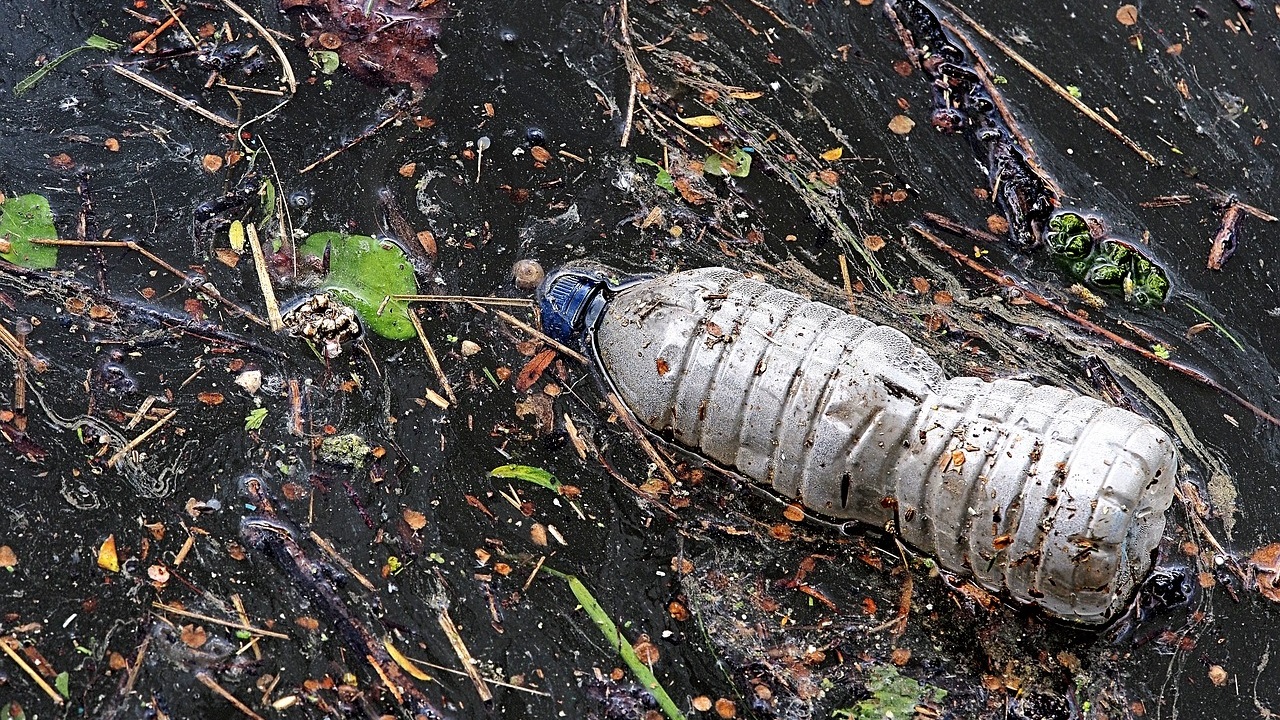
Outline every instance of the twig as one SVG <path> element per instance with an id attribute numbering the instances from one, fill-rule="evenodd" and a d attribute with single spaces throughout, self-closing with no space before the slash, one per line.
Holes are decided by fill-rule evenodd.
<path id="1" fill-rule="evenodd" d="M 283 96 L 287 94 L 283 91 L 270 89 L 260 88 L 230 84 L 219 78 L 217 85 L 227 90 L 247 92 L 266 95 L 277 96 Z"/>
<path id="2" fill-rule="evenodd" d="M 32 366 L 38 373 L 42 373 L 48 369 L 48 363 L 34 356 L 22 341 L 0 322 L 0 342 L 18 358 Z"/>
<path id="3" fill-rule="evenodd" d="M 245 715 L 256 720 L 265 720 L 218 683 L 206 671 L 200 671 L 194 675 L 201 683 L 232 704 L 238 710 Z"/>
<path id="4" fill-rule="evenodd" d="M 986 231 L 964 225 L 946 216 L 926 211 L 922 215 L 932 223 L 954 234 L 962 236 L 972 240 L 985 242 L 989 244 L 998 245 L 1003 242 L 1001 238 Z"/>
<path id="5" fill-rule="evenodd" d="M 193 282 L 191 277 L 135 241 L 95 241 L 71 239 L 48 239 L 37 238 L 30 240 L 31 244 L 78 247 L 107 247 L 127 249 L 139 253 L 170 273 L 187 283 Z M 268 322 L 223 296 L 213 283 L 206 281 L 197 286 L 199 290 L 234 313 L 264 327 L 270 326 Z"/>
<path id="6" fill-rule="evenodd" d="M 1031 169 L 1054 196 L 1062 196 L 1063 192 L 1056 182 L 1040 164 L 1037 154 L 1028 137 L 1022 132 L 1016 119 L 999 91 L 991 80 L 992 74 L 986 60 L 965 34 L 961 32 L 950 22 L 941 19 L 942 26 L 951 31 L 966 48 L 974 59 L 974 68 L 979 79 L 1004 122 L 1006 127 L 1023 151 L 1024 159 Z"/>
<path id="7" fill-rule="evenodd" d="M 747 0 L 753 5 L 770 15 L 774 21 L 783 27 L 794 31 L 802 35 L 806 34 L 802 29 L 789 22 L 783 18 L 773 9 L 758 0 Z"/>
<path id="8" fill-rule="evenodd" d="M 176 21 L 178 25 L 186 36 L 190 43 L 192 48 L 198 48 L 200 43 L 182 20 L 177 11 L 168 0 L 161 0 L 162 4 L 171 17 Z"/>
<path id="9" fill-rule="evenodd" d="M 506 682 L 498 679 L 490 678 L 483 678 L 486 683 L 536 695 L 547 697 L 551 697 L 551 693 Z M 414 664 L 430 668 L 435 670 L 460 676 L 468 676 L 468 673 L 449 667 L 436 664 L 423 660 L 415 658 L 410 658 Z"/>
<path id="10" fill-rule="evenodd" d="M 1227 208 L 1222 218 L 1219 229 L 1214 235 L 1207 261 L 1207 268 L 1213 270 L 1221 270 L 1227 260 L 1235 252 L 1237 245 L 1237 238 L 1236 231 L 1243 211 L 1239 204 L 1233 202 Z"/>
<path id="11" fill-rule="evenodd" d="M 848 308 L 851 313 L 857 313 L 848 266 L 847 259 L 843 253 L 838 257 Z"/>
<path id="12" fill-rule="evenodd" d="M 661 111 L 657 110 L 650 111 L 643 103 L 640 108 L 655 121 L 655 124 L 662 124 L 657 121 L 658 116 L 667 124 L 679 130 L 695 140 L 709 150 L 724 159 L 734 163 L 734 159 L 717 149 L 710 143 L 687 128 L 681 123 L 674 120 Z"/>
<path id="13" fill-rule="evenodd" d="M 256 29 L 264 41 L 269 44 L 281 62 L 284 79 L 289 88 L 291 93 L 296 93 L 297 87 L 297 81 L 293 69 L 287 56 L 279 44 L 268 30 L 241 7 L 231 0 L 223 0 L 224 4 L 230 8 L 239 15 L 241 19 Z"/>
<path id="14" fill-rule="evenodd" d="M 274 291 L 264 254 L 254 223 L 250 222 L 245 228 L 247 237 L 250 244 L 256 270 L 267 311 L 269 326 L 272 332 L 279 332 L 284 326 L 279 307 Z"/>
<path id="15" fill-rule="evenodd" d="M 427 295 L 405 294 L 395 294 L 387 296 L 388 299 L 412 302 L 438 302 L 443 303 L 466 302 L 484 305 L 495 305 L 526 308 L 534 307 L 533 301 L 520 298 L 503 298 L 460 295 Z"/>
<path id="16" fill-rule="evenodd" d="M 623 132 L 621 138 L 620 147 L 627 148 L 633 125 L 635 105 L 639 85 L 644 76 L 644 71 L 637 58 L 632 44 L 629 19 L 628 0 L 621 0 L 620 11 L 620 26 L 622 38 L 622 42 L 618 44 L 618 49 L 623 57 L 629 73 L 629 94 Z"/>
<path id="17" fill-rule="evenodd" d="M 153 602 L 152 607 L 168 613 L 203 621 L 234 629 L 243 630 L 258 635 L 286 640 L 291 639 L 288 635 L 237 622 L 228 621 L 157 602 Z"/>
<path id="18" fill-rule="evenodd" d="M 377 659 L 371 654 L 366 654 L 366 660 L 373 668 L 387 689 L 392 693 L 398 704 L 403 705 L 404 701 L 403 692 L 397 683 L 393 682 L 388 676 L 385 670 Z"/>
<path id="19" fill-rule="evenodd" d="M 1164 164 L 1096 112 L 1090 108 L 1033 64 L 953 4 L 947 0 L 938 0 L 938 4 L 944 7 L 994 45 L 1013 61 L 1062 98 L 1080 112 L 1106 130 L 1150 164 L 1159 166 Z"/>
<path id="20" fill-rule="evenodd" d="M 495 310 L 495 315 L 506 322 L 554 347 L 559 351 L 583 364 L 589 364 L 589 360 L 582 354 L 563 344 L 502 310 Z"/>
<path id="21" fill-rule="evenodd" d="M 177 18 L 177 14 L 172 14 L 166 20 L 145 37 L 133 46 L 130 51 L 133 53 L 139 53 L 151 42 L 157 38 L 163 32 L 173 25 Z"/>
<path id="22" fill-rule="evenodd" d="M 529 576 L 523 585 L 521 592 L 527 592 L 529 588 L 545 562 L 547 556 L 540 556 Z"/>
<path id="23" fill-rule="evenodd" d="M 1162 358 L 1151 351 L 1099 325 L 1070 312 L 1056 303 L 1024 287 L 1008 276 L 992 268 L 981 265 L 963 253 L 955 249 L 918 223 L 912 222 L 909 227 L 957 261 L 982 274 L 1000 286 L 1015 288 L 1028 300 L 1077 324 L 1081 327 L 1147 359 L 1199 382 L 1216 391 L 1225 395 L 1258 417 L 1280 427 L 1280 420 L 1196 369 Z"/>
<path id="24" fill-rule="evenodd" d="M 11 636 L 0 638 L 0 649 L 14 661 L 52 700 L 55 704 L 61 706 L 64 702 L 63 697 L 52 687 L 20 656 L 16 653 L 11 644 L 20 646 L 19 640 Z"/>
<path id="25" fill-rule="evenodd" d="M 440 364 L 436 355 L 415 312 L 411 308 L 407 308 L 406 313 L 418 336 L 445 395 L 452 404 L 456 405 L 458 401 L 443 369 Z"/>
<path id="26" fill-rule="evenodd" d="M 231 129 L 238 129 L 237 123 L 207 109 L 195 102 L 182 97 L 176 93 L 158 84 L 119 65 L 112 65 L 112 70 L 118 74 L 139 84 L 174 102 L 183 108 L 193 112 L 223 127 Z"/>
<path id="27" fill-rule="evenodd" d="M 165 424 L 178 414 L 178 409 L 173 409 L 168 413 L 110 457 L 107 462 L 108 467 L 114 466 L 121 460 L 162 427 Z"/>
<path id="28" fill-rule="evenodd" d="M 332 151 L 316 161 L 299 170 L 299 174 L 304 174 L 325 163 L 359 143 L 375 134 L 387 125 L 399 119 L 403 116 L 402 112 L 398 111 L 367 132 L 359 136 L 342 146 Z"/>
<path id="29" fill-rule="evenodd" d="M 615 393 L 609 392 L 607 396 L 608 401 L 623 422 L 635 437 L 648 457 L 656 466 L 663 477 L 673 489 L 679 482 L 665 460 L 652 444 L 644 430 L 640 426 L 632 413 Z"/>
<path id="30" fill-rule="evenodd" d="M 441 606 L 438 613 L 438 623 L 445 634 L 462 665 L 466 674 L 473 684 L 482 702 L 487 704 L 492 702 L 493 696 L 484 679 L 475 667 L 475 660 L 469 652 L 461 636 L 446 607 Z"/>
<path id="31" fill-rule="evenodd" d="M 378 588 L 362 574 L 356 570 L 354 566 L 341 555 L 337 551 L 327 540 L 312 530 L 309 534 L 310 538 L 325 552 L 337 562 L 363 586 L 371 592 L 377 592 Z"/>

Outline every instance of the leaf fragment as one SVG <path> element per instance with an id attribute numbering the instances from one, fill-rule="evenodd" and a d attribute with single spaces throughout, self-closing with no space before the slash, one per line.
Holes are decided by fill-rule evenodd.
<path id="1" fill-rule="evenodd" d="M 563 490 L 563 484 L 549 472 L 541 468 L 517 464 L 507 464 L 493 469 L 489 473 L 490 477 L 521 480 L 535 484 L 561 494 Z"/>
<path id="2" fill-rule="evenodd" d="M 433 678 L 419 668 L 416 664 L 401 653 L 394 645 L 389 637 L 384 637 L 383 644 L 388 654 L 397 665 L 403 670 L 416 679 L 425 682 L 431 682 Z"/>
<path id="3" fill-rule="evenodd" d="M 682 117 L 679 119 L 688 126 L 699 128 L 710 128 L 722 125 L 722 120 L 718 117 L 714 115 L 703 115 L 686 118 Z"/>
<path id="4" fill-rule="evenodd" d="M 107 537 L 100 546 L 97 556 L 97 566 L 110 572 L 119 572 L 120 567 L 114 535 L 112 534 Z"/>

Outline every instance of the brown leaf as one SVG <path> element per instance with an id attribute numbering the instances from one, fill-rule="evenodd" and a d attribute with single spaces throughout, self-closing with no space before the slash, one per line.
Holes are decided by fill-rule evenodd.
<path id="1" fill-rule="evenodd" d="M 182 642 L 190 648 L 197 649 L 205 645 L 208 639 L 207 631 L 203 627 L 192 625 L 183 625 L 180 630 L 180 638 Z"/>
<path id="2" fill-rule="evenodd" d="M 895 134 L 900 135 L 906 135 L 910 133 L 916 124 L 914 120 L 904 115 L 899 114 L 894 116 L 888 123 L 888 129 Z"/>
<path id="3" fill-rule="evenodd" d="M 664 376 L 670 371 L 669 365 L 665 359 L 661 358 L 657 358 L 655 362 L 657 372 L 659 376 Z"/>
<path id="4" fill-rule="evenodd" d="M 412 178 L 416 172 L 416 162 L 410 162 L 402 165 L 398 170 L 398 174 L 406 178 Z"/>
<path id="5" fill-rule="evenodd" d="M 783 510 L 783 516 L 788 520 L 794 522 L 800 522 L 804 520 L 805 514 L 803 507 L 797 503 L 791 503 Z"/>
<path id="6" fill-rule="evenodd" d="M 863 240 L 865 247 L 872 252 L 876 252 L 882 249 L 885 245 L 884 239 L 878 235 L 866 235 Z"/>
<path id="7" fill-rule="evenodd" d="M 658 647 L 652 642 L 650 637 L 646 634 L 641 634 L 637 640 L 633 645 L 633 649 L 638 659 L 646 665 L 651 667 L 657 663 L 660 659 L 660 652 Z"/>
<path id="8" fill-rule="evenodd" d="M 379 85 L 407 84 L 416 89 L 423 89 L 437 73 L 436 39 L 441 35 L 441 23 L 448 13 L 448 3 L 430 0 L 410 4 L 383 0 L 371 0 L 359 3 L 340 2 L 336 0 L 282 0 L 281 9 L 294 12 L 305 34 L 321 45 L 339 43 L 335 50 L 344 66 L 363 82 Z M 388 17 L 395 18 L 394 22 L 385 22 Z"/>
<path id="9" fill-rule="evenodd" d="M 12 548 L 6 545 L 0 546 L 0 568 L 8 569 L 13 567 L 18 563 L 17 558 Z"/>
<path id="10" fill-rule="evenodd" d="M 1249 558 L 1249 562 L 1255 571 L 1256 582 L 1258 590 L 1265 598 L 1274 602 L 1280 602 L 1280 543 L 1271 543 L 1256 550 Z"/>
<path id="11" fill-rule="evenodd" d="M 1010 227 L 1009 222 L 1002 215 L 996 214 L 991 214 L 986 220 L 987 227 L 993 234 L 1002 235 L 1008 232 Z"/>
<path id="12" fill-rule="evenodd" d="M 74 167 L 74 160 L 66 153 L 60 153 L 49 158 L 49 164 L 56 169 L 68 170 Z"/>
<path id="13" fill-rule="evenodd" d="M 423 513 L 406 507 L 402 512 L 402 517 L 405 522 L 411 529 L 416 531 L 424 528 L 427 524 L 427 518 Z"/>
<path id="14" fill-rule="evenodd" d="M 1116 13 L 1116 19 L 1122 25 L 1127 27 L 1135 25 L 1138 20 L 1138 9 L 1135 5 L 1129 4 L 1120 6 Z"/>
<path id="15" fill-rule="evenodd" d="M 1222 687 L 1226 685 L 1229 678 L 1227 671 L 1220 665 L 1215 664 L 1210 666 L 1208 673 L 1208 677 L 1214 686 L 1218 687 Z"/>
<path id="16" fill-rule="evenodd" d="M 205 171 L 212 174 L 217 172 L 222 168 L 224 161 L 220 155 L 212 154 L 206 154 L 202 159 L 202 166 Z"/>
<path id="17" fill-rule="evenodd" d="M 551 161 L 552 157 L 549 151 L 545 147 L 538 145 L 530 148 L 530 153 L 534 160 L 540 163 L 547 163 Z"/>
<path id="18" fill-rule="evenodd" d="M 913 287 L 917 293 L 924 294 L 929 292 L 931 285 L 928 279 L 921 277 L 912 277 L 911 280 Z"/>
<path id="19" fill-rule="evenodd" d="M 198 394 L 198 400 L 204 404 L 214 406 L 219 405 L 224 401 L 224 397 L 222 393 L 214 391 L 206 391 Z"/>
<path id="20" fill-rule="evenodd" d="M 725 720 L 729 720 L 736 717 L 736 704 L 731 700 L 724 698 L 716 699 L 715 705 L 715 709 L 717 716 Z"/>
<path id="21" fill-rule="evenodd" d="M 557 351 L 553 349 L 544 349 L 535 355 L 519 372 L 516 379 L 515 386 L 517 391 L 524 392 L 534 385 L 556 357 Z"/>

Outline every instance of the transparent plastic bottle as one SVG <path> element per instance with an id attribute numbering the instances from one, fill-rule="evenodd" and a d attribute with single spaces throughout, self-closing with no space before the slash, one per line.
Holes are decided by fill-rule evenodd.
<path id="1" fill-rule="evenodd" d="M 580 336 L 608 384 L 648 428 L 829 518 L 894 528 L 903 540 L 935 558 L 941 567 L 1021 603 L 1038 606 L 1054 617 L 1085 624 L 1103 624 L 1118 613 L 1150 570 L 1172 498 L 1177 458 L 1172 438 L 1144 417 L 1072 391 L 1013 380 L 946 379 L 940 367 L 902 333 L 719 267 L 619 282 L 600 269 L 569 266 L 550 274 L 538 291 L 545 331 L 562 340 Z"/>

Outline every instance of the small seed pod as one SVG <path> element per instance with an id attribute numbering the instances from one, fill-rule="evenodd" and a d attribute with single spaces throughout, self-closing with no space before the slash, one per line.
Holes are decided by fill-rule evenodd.
<path id="1" fill-rule="evenodd" d="M 516 286 L 523 290 L 531 290 L 537 288 L 545 277 L 545 272 L 540 263 L 531 259 L 521 259 L 514 264 L 512 271 Z"/>

